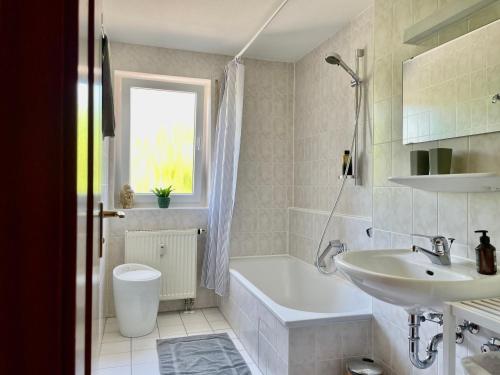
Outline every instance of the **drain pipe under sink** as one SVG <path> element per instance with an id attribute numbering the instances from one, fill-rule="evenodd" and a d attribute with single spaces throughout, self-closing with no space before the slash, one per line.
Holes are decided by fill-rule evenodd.
<path id="1" fill-rule="evenodd" d="M 410 314 L 408 319 L 409 333 L 409 357 L 412 364 L 419 369 L 425 369 L 431 366 L 434 362 L 438 354 L 438 344 L 442 341 L 443 337 L 442 332 L 433 336 L 428 345 L 426 350 L 427 354 L 426 358 L 422 360 L 419 357 L 419 345 L 420 339 L 419 334 L 420 322 L 426 319 L 420 314 Z"/>

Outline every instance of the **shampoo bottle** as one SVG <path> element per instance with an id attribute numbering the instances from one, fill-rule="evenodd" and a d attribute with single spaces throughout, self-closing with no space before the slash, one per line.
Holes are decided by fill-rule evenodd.
<path id="1" fill-rule="evenodd" d="M 351 176 L 352 174 L 352 160 L 350 156 L 350 152 L 349 150 L 345 150 L 344 153 L 342 160 L 342 171 L 343 175 Z M 347 174 L 346 172 L 347 170 Z"/>
<path id="2" fill-rule="evenodd" d="M 482 236 L 480 238 L 480 244 L 475 248 L 476 254 L 476 258 L 477 272 L 481 274 L 488 275 L 492 275 L 496 274 L 497 270 L 496 257 L 496 251 L 495 247 L 490 244 L 490 237 L 487 236 L 488 231 L 484 230 L 478 230 L 474 233 L 482 233 Z"/>

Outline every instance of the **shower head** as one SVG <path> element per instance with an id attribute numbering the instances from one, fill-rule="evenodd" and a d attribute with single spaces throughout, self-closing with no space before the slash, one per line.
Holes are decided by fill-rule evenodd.
<path id="1" fill-rule="evenodd" d="M 348 74 L 352 77 L 354 86 L 355 85 L 359 85 L 361 82 L 361 80 L 357 73 L 355 72 L 344 62 L 339 54 L 334 52 L 327 56 L 325 59 L 326 62 L 333 65 L 337 65 L 344 69 Z"/>
<path id="2" fill-rule="evenodd" d="M 332 53 L 326 57 L 325 60 L 328 63 L 334 65 L 339 65 L 342 60 L 341 56 L 337 53 Z"/>

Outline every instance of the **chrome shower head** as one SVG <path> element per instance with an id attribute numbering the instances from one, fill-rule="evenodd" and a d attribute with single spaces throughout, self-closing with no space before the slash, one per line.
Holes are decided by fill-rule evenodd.
<path id="1" fill-rule="evenodd" d="M 353 80 L 353 84 L 358 85 L 361 83 L 361 80 L 357 73 L 355 72 L 344 62 L 339 54 L 334 52 L 327 56 L 325 59 L 326 62 L 333 65 L 337 65 L 344 69 L 352 78 Z"/>

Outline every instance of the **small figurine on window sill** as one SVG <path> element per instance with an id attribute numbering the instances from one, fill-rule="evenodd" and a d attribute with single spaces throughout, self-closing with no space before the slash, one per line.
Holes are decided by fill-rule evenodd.
<path id="1" fill-rule="evenodd" d="M 130 185 L 126 184 L 124 184 L 120 192 L 120 202 L 122 206 L 122 208 L 127 209 L 133 208 L 134 200 L 134 191 L 132 190 Z"/>

